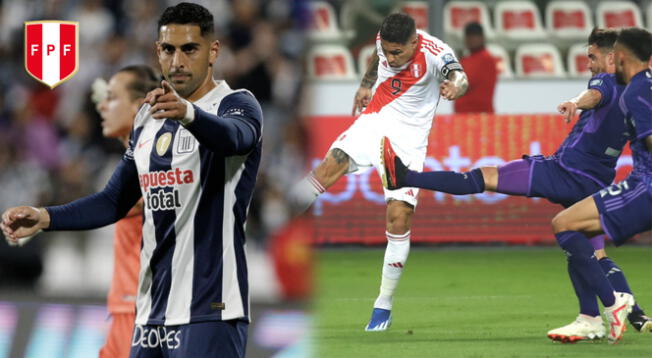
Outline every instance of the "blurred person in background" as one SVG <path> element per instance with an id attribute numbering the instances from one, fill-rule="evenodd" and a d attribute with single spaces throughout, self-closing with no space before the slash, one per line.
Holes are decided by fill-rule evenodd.
<path id="1" fill-rule="evenodd" d="M 25 161 L 14 142 L 13 135 L 0 125 L 0 199 L 3 205 L 17 205 L 23 202 L 45 203 L 51 188 L 48 181 L 47 172 L 33 162 Z M 15 293 L 17 288 L 32 289 L 43 270 L 42 245 L 31 245 L 24 250 L 16 251 L 4 244 L 0 244 L 0 290 L 6 288 Z"/>
<path id="2" fill-rule="evenodd" d="M 485 42 L 484 31 L 481 25 L 475 22 L 468 23 L 464 30 L 464 41 L 468 54 L 461 58 L 460 62 L 468 76 L 469 86 L 466 95 L 460 98 L 454 102 L 454 109 L 455 113 L 494 113 L 493 100 L 498 75 L 498 71 L 496 65 L 496 61 L 485 47 Z"/>
<path id="3" fill-rule="evenodd" d="M 272 63 L 271 56 L 275 53 L 276 45 L 276 37 L 269 23 L 260 19 L 260 7 L 257 0 L 240 0 L 233 2 L 233 18 L 227 27 L 226 32 L 225 43 L 232 52 L 234 61 L 224 73 L 225 79 L 238 88 L 247 88 L 255 94 L 257 99 L 262 102 L 267 102 L 271 100 Z"/>
<path id="4" fill-rule="evenodd" d="M 128 357 L 131 346 L 131 339 L 134 327 L 140 256 L 142 229 L 142 214 L 143 204 L 142 199 L 127 213 L 126 217 L 115 223 L 113 276 L 107 302 L 107 307 L 112 319 L 106 342 L 100 352 L 100 358 Z M 135 117 L 147 93 L 159 86 L 159 78 L 150 66 L 140 65 L 132 65 L 124 68 L 117 72 L 109 81 L 105 92 L 97 107 L 102 119 L 103 135 L 108 138 L 114 138 L 120 140 L 126 149 Z"/>
<path id="5" fill-rule="evenodd" d="M 357 57 L 360 49 L 366 45 L 374 44 L 374 40 L 379 28 L 386 16 L 392 13 L 399 1 L 395 0 L 343 0 L 333 2 L 333 4 L 339 11 L 335 10 L 339 15 L 339 21 L 342 29 L 345 35 L 348 39 L 348 47 L 351 49 L 353 56 Z"/>

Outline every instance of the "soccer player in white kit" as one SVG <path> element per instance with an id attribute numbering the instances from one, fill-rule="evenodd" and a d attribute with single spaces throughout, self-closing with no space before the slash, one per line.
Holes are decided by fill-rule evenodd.
<path id="1" fill-rule="evenodd" d="M 413 19 L 407 15 L 396 13 L 388 16 L 382 24 L 376 39 L 376 52 L 355 96 L 353 114 L 363 111 L 355 122 L 334 141 L 325 159 L 305 178 L 297 185 L 291 194 L 291 200 L 297 210 L 306 210 L 316 198 L 345 174 L 356 172 L 360 168 L 374 166 L 378 173 L 382 173 L 381 155 L 379 150 L 382 137 L 388 136 L 401 157 L 405 156 L 410 168 L 419 171 L 423 169 L 429 134 L 440 95 L 449 100 L 455 100 L 466 92 L 468 85 L 466 76 L 454 53 L 447 44 L 423 31 L 417 30 Z M 384 190 L 387 205 L 386 226 L 387 247 L 384 258 L 380 293 L 375 302 L 370 322 L 365 329 L 369 331 L 385 331 L 391 323 L 392 297 L 401 275 L 409 253 L 411 218 L 417 203 L 418 188 L 403 188 L 398 190 Z"/>

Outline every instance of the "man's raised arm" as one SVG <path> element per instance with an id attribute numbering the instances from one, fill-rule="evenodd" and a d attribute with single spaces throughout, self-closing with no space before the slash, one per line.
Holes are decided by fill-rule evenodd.
<path id="1" fill-rule="evenodd" d="M 571 99 L 560 104 L 557 109 L 564 117 L 565 122 L 569 124 L 578 109 L 584 110 L 593 109 L 601 102 L 602 98 L 602 93 L 594 88 L 585 90 L 575 97 Z"/>
<path id="2" fill-rule="evenodd" d="M 455 62 L 459 67 L 459 69 L 455 68 L 450 70 L 446 73 L 446 80 L 443 81 L 440 86 L 440 92 L 443 97 L 448 100 L 454 100 L 459 98 L 465 94 L 468 89 L 468 79 L 465 73 L 459 65 Z"/>
<path id="3" fill-rule="evenodd" d="M 360 86 L 355 95 L 354 101 L 354 105 L 352 111 L 352 115 L 354 115 L 358 112 L 361 112 L 369 103 L 371 99 L 372 95 L 372 89 L 377 79 L 377 75 L 379 62 L 377 51 L 374 51 L 371 58 L 371 61 L 363 78 L 361 82 Z"/>

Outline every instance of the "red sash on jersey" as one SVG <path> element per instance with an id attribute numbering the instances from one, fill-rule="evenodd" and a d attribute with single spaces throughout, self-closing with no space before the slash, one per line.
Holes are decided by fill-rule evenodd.
<path id="1" fill-rule="evenodd" d="M 403 70 L 379 84 L 369 104 L 362 113 L 365 114 L 377 113 L 385 106 L 399 97 L 407 91 L 425 75 L 427 71 L 425 55 L 420 49 L 426 46 L 421 35 L 418 35 L 418 42 L 415 52 L 410 60 L 410 64 Z M 431 52 L 432 50 L 428 48 Z"/>

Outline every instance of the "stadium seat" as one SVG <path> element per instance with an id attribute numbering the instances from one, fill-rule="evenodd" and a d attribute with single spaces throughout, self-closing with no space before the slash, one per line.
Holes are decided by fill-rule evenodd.
<path id="1" fill-rule="evenodd" d="M 366 73 L 371 57 L 376 49 L 376 45 L 367 45 L 362 47 L 358 55 L 357 63 L 358 67 L 358 74 L 362 77 Z"/>
<path id="2" fill-rule="evenodd" d="M 561 56 L 557 47 L 548 43 L 533 43 L 519 46 L 516 50 L 515 60 L 516 62 L 516 73 L 519 77 L 530 78 L 552 78 L 565 77 L 565 73 L 561 59 Z"/>
<path id="3" fill-rule="evenodd" d="M 307 64 L 308 78 L 315 80 L 357 80 L 357 76 L 354 67 L 352 56 L 348 49 L 344 46 L 331 44 L 316 45 L 308 52 L 307 59 Z"/>
<path id="4" fill-rule="evenodd" d="M 495 35 L 489 19 L 489 13 L 485 3 L 478 1 L 450 1 L 445 4 L 444 10 L 443 23 L 446 40 L 452 42 L 462 42 L 464 28 L 468 22 L 479 22 L 483 27 L 486 39 L 493 39 Z"/>
<path id="5" fill-rule="evenodd" d="M 580 43 L 574 45 L 570 47 L 567 56 L 567 60 L 568 72 L 569 76 L 574 77 L 590 77 L 591 73 L 589 67 L 589 61 L 587 55 L 587 45 L 584 43 Z"/>
<path id="6" fill-rule="evenodd" d="M 494 9 L 494 18 L 496 35 L 509 47 L 514 47 L 516 44 L 534 40 L 542 40 L 547 36 L 541 24 L 541 19 L 539 11 L 537 7 L 533 2 L 527 1 L 505 1 L 497 3 Z"/>
<path id="7" fill-rule="evenodd" d="M 639 27 L 644 25 L 642 23 L 640 10 L 636 4 L 630 1 L 603 1 L 598 4 L 596 12 L 597 26 L 603 28 Z"/>
<path id="8" fill-rule="evenodd" d="M 400 11 L 411 16 L 415 21 L 417 29 L 429 31 L 429 7 L 427 2 L 423 1 L 406 1 L 400 3 Z"/>
<path id="9" fill-rule="evenodd" d="M 583 40 L 587 38 L 593 28 L 593 24 L 590 7 L 583 1 L 560 1 L 558 0 L 549 2 L 546 8 L 546 27 L 549 34 L 558 39 L 563 40 Z"/>
<path id="10" fill-rule="evenodd" d="M 310 22 L 308 32 L 309 39 L 314 42 L 338 42 L 344 40 L 342 33 L 339 28 L 333 7 L 330 3 L 323 1 L 307 1 L 307 6 L 310 16 Z"/>
<path id="11" fill-rule="evenodd" d="M 499 74 L 499 78 L 504 79 L 509 78 L 513 78 L 514 75 L 511 67 L 511 63 L 509 55 L 505 48 L 499 45 L 495 44 L 487 44 L 486 47 L 487 49 L 496 60 L 496 64 Z"/>

